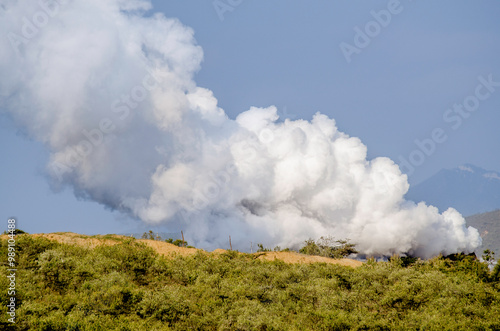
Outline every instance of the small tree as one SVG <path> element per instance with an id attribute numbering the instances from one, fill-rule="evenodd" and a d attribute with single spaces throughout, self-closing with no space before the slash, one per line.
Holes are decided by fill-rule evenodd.
<path id="1" fill-rule="evenodd" d="M 492 266 L 494 264 L 495 260 L 494 255 L 495 257 L 495 253 L 491 250 L 487 249 L 483 251 L 483 256 L 482 254 L 483 261 L 487 263 L 489 265 L 487 266 Z"/>
<path id="2" fill-rule="evenodd" d="M 344 240 L 337 240 L 338 245 L 334 249 L 335 255 L 339 258 L 343 258 L 348 256 L 351 254 L 355 254 L 359 252 L 355 249 L 355 244 L 350 243 L 348 238 Z"/>
<path id="3" fill-rule="evenodd" d="M 144 232 L 141 238 L 144 239 L 154 240 L 155 238 L 154 232 L 151 230 L 148 231 L 150 232 Z"/>
<path id="4" fill-rule="evenodd" d="M 305 246 L 300 249 L 299 252 L 304 254 L 311 255 L 315 255 L 327 257 L 332 258 L 344 258 L 351 254 L 356 253 L 355 244 L 350 243 L 349 239 L 339 240 L 334 240 L 334 238 L 330 236 L 325 237 L 321 237 L 317 240 L 309 239 L 305 241 Z"/>
<path id="5" fill-rule="evenodd" d="M 264 248 L 263 244 L 259 243 L 257 244 L 258 248 L 257 252 L 267 252 L 271 251 L 270 249 L 266 248 Z"/>
<path id="6" fill-rule="evenodd" d="M 175 245 L 180 247 L 184 247 L 188 244 L 187 243 L 185 240 L 184 243 L 181 239 L 177 239 L 172 243 Z"/>
<path id="7" fill-rule="evenodd" d="M 299 251 L 300 253 L 310 255 L 321 255 L 321 250 L 320 248 L 313 239 L 309 239 L 305 241 L 305 245 Z"/>

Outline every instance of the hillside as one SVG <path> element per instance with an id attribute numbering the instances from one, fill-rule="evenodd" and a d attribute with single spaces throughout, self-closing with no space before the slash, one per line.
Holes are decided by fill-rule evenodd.
<path id="1" fill-rule="evenodd" d="M 60 243 L 69 244 L 74 244 L 85 247 L 92 248 L 102 245 L 115 245 L 131 239 L 129 237 L 118 235 L 103 235 L 89 236 L 68 232 L 63 233 L 34 234 L 35 237 L 41 237 L 56 241 Z M 280 260 L 289 263 L 316 263 L 321 262 L 325 263 L 336 264 L 353 267 L 359 267 L 363 262 L 350 259 L 334 259 L 318 256 L 313 256 L 301 254 L 294 252 L 260 252 L 251 254 L 257 259 L 267 261 Z M 218 249 L 212 252 L 207 252 L 201 249 L 181 247 L 162 241 L 143 239 L 138 239 L 137 241 L 145 244 L 150 247 L 156 252 L 170 259 L 180 256 L 190 256 L 198 253 L 216 255 L 229 252 L 222 249 Z"/>
<path id="2" fill-rule="evenodd" d="M 495 211 L 470 216 L 466 218 L 467 224 L 474 227 L 478 229 L 481 235 L 483 241 L 483 245 L 482 250 L 487 249 L 493 250 L 496 254 L 497 258 L 500 258 L 500 209 Z"/>
<path id="3" fill-rule="evenodd" d="M 439 208 L 441 212 L 452 206 L 465 216 L 492 211 L 500 208 L 500 173 L 493 171 L 489 171 L 470 164 L 466 164 L 453 169 L 442 169 L 437 173 L 421 183 L 410 187 L 409 191 L 406 195 L 407 199 L 417 202 L 424 201 Z"/>
<path id="4" fill-rule="evenodd" d="M 0 330 L 360 330 L 418 329 L 441 330 L 500 330 L 500 266 L 491 273 L 486 265 L 469 256 L 437 257 L 427 261 L 394 258 L 387 262 L 368 261 L 354 268 L 314 257 L 276 252 L 249 254 L 220 250 L 212 252 L 178 247 L 157 241 L 135 239 L 113 235 L 87 237 L 72 233 L 24 235 L 16 236 L 15 255 L 16 262 L 15 281 L 16 322 L 15 327 L 7 321 L 7 305 L 13 296 L 6 291 L 0 291 Z M 5 289 L 12 285 L 10 267 L 3 262 L 0 266 L 0 286 Z M 6 258 L 8 251 L 7 237 L 1 236 L 0 254 Z"/>

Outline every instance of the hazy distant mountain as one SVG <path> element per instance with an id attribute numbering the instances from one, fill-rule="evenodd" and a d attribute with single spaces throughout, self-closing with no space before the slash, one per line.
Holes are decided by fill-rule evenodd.
<path id="1" fill-rule="evenodd" d="M 500 210 L 496 210 L 496 211 L 470 216 L 466 218 L 467 224 L 474 227 L 479 230 L 480 233 L 483 240 L 483 246 L 480 250 L 488 249 L 493 250 L 497 259 L 500 259 Z"/>
<path id="2" fill-rule="evenodd" d="M 490 211 L 500 209 L 500 173 L 493 171 L 488 171 L 473 165 L 468 164 L 452 169 L 443 169 L 431 177 L 419 184 L 411 187 L 405 198 L 417 202 L 424 201 L 439 208 L 441 212 L 445 210 L 449 207 L 453 207 L 464 215 L 471 215 Z"/>

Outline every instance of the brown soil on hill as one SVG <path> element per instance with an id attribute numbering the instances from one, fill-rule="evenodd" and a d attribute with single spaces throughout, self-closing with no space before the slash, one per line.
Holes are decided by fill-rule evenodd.
<path id="1" fill-rule="evenodd" d="M 211 252 L 217 254 L 222 254 L 227 252 L 228 251 L 224 249 L 220 249 L 220 248 L 219 249 L 215 249 L 215 250 Z"/>
<path id="2" fill-rule="evenodd" d="M 271 261 L 276 259 L 281 260 L 287 263 L 327 263 L 336 264 L 353 267 L 353 268 L 361 266 L 362 262 L 357 260 L 349 259 L 333 259 L 325 257 L 308 255 L 301 254 L 294 252 L 265 252 L 264 254 L 260 253 L 254 253 L 257 254 L 263 254 L 257 257 L 261 260 Z"/>
<path id="3" fill-rule="evenodd" d="M 178 255 L 183 256 L 195 255 L 198 251 L 204 251 L 199 249 L 193 248 L 180 247 L 172 244 L 161 241 L 149 240 L 145 239 L 141 239 L 137 240 L 144 243 L 155 250 L 158 253 L 163 255 L 167 257 Z"/>
<path id="4" fill-rule="evenodd" d="M 47 233 L 34 234 L 31 236 L 42 237 L 62 243 L 69 244 L 73 244 L 85 247 L 92 248 L 102 245 L 113 245 L 121 243 L 131 238 L 126 236 L 114 235 L 105 235 L 89 236 L 68 232 L 62 233 Z M 334 259 L 323 257 L 300 254 L 295 252 L 259 252 L 253 254 L 257 259 L 266 261 L 281 260 L 287 263 L 327 263 L 343 265 L 355 268 L 361 266 L 362 262 L 350 259 Z M 209 253 L 201 249 L 180 247 L 172 244 L 161 241 L 142 239 L 136 240 L 142 242 L 153 249 L 158 253 L 163 255 L 168 258 L 172 258 L 176 256 L 189 256 L 201 252 Z M 213 255 L 219 255 L 227 252 L 227 250 L 221 249 L 217 249 L 212 252 Z"/>

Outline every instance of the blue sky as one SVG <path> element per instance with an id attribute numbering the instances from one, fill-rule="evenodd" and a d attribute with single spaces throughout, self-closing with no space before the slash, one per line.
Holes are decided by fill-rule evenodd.
<path id="1" fill-rule="evenodd" d="M 415 166 L 409 178 L 410 183 L 418 183 L 439 170 L 469 163 L 491 170 L 500 171 L 500 155 L 498 146 L 500 139 L 500 86 L 481 101 L 476 110 L 467 114 L 455 130 L 443 117 L 448 109 L 474 95 L 481 76 L 500 83 L 500 4 L 495 1 L 441 1 L 437 2 L 401 1 L 387 25 L 371 37 L 368 45 L 351 56 L 349 64 L 340 47 L 341 43 L 355 46 L 355 27 L 363 30 L 375 20 L 372 13 L 388 9 L 389 1 L 279 1 L 172 1 L 153 1 L 153 12 L 162 12 L 168 17 L 176 17 L 184 24 L 193 28 L 198 44 L 204 49 L 204 61 L 196 79 L 198 85 L 212 90 L 220 105 L 232 119 L 252 106 L 276 105 L 282 117 L 310 119 L 314 113 L 321 112 L 335 119 L 340 130 L 352 136 L 357 136 L 368 146 L 368 157 L 387 156 L 399 163 L 402 158 L 424 156 L 421 165 Z M 138 223 L 93 202 L 77 200 L 70 190 L 53 193 L 42 173 L 49 156 L 40 143 L 29 140 L 5 115 L 0 115 L 0 148 L 4 157 L 1 164 L 0 208 L 3 218 L 16 217 L 20 227 L 29 232 L 73 231 L 83 233 L 128 232 L 140 227 Z M 440 129 L 446 137 L 429 155 L 420 153 L 415 140 L 428 141 L 434 129 Z"/>

